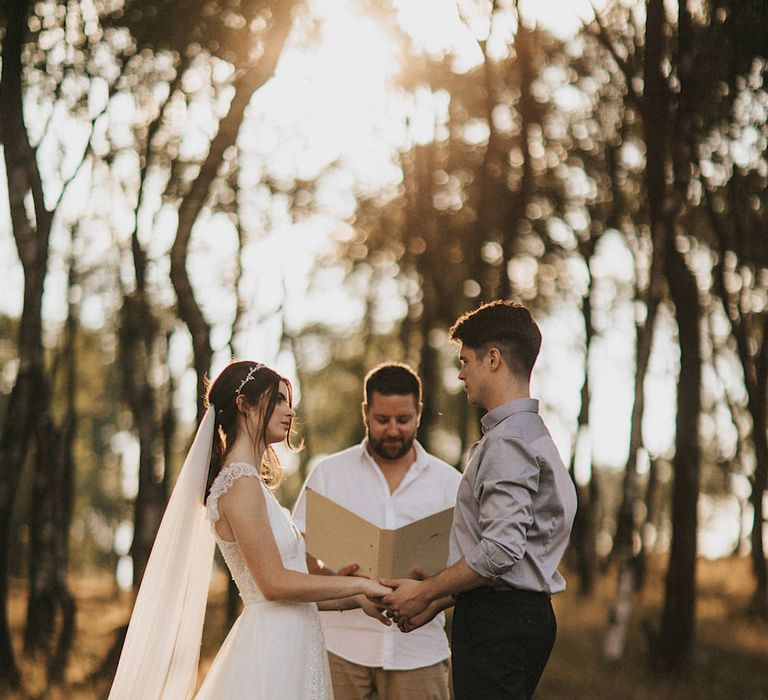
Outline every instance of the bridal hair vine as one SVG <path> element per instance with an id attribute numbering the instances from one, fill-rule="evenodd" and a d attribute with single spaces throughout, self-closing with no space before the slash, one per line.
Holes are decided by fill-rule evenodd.
<path id="1" fill-rule="evenodd" d="M 239 396 L 245 384 L 252 379 L 255 372 L 264 367 L 266 365 L 257 362 L 250 368 L 246 376 L 240 383 L 234 393 L 235 396 Z"/>

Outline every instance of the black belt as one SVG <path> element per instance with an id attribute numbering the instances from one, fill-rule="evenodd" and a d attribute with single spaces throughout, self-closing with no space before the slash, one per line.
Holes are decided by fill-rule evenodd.
<path id="1" fill-rule="evenodd" d="M 461 596 L 477 596 L 502 593 L 522 598 L 542 598 L 551 599 L 551 595 L 543 591 L 536 591 L 516 588 L 502 583 L 498 583 L 493 585 L 484 585 L 464 592 L 459 594 Z"/>

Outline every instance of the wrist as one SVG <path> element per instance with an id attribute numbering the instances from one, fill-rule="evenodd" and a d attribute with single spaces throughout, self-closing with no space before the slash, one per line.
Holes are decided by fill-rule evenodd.
<path id="1" fill-rule="evenodd" d="M 372 584 L 371 580 L 366 578 L 358 577 L 354 577 L 356 584 L 351 596 L 367 596 Z"/>
<path id="2" fill-rule="evenodd" d="M 367 600 L 363 594 L 358 594 L 356 595 L 347 597 L 341 600 L 341 607 L 342 611 L 349 610 L 357 609 L 362 607 L 362 601 Z"/>
<path id="3" fill-rule="evenodd" d="M 356 607 L 353 597 L 345 597 L 341 598 L 337 598 L 335 602 L 338 612 L 343 612 L 352 608 Z"/>
<path id="4" fill-rule="evenodd" d="M 422 586 L 421 593 L 423 600 L 429 605 L 433 604 L 440 596 L 434 576 L 429 578 L 425 579 L 421 582 Z"/>

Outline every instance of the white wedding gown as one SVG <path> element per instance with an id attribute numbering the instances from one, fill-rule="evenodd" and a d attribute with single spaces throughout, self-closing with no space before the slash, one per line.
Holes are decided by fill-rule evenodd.
<path id="1" fill-rule="evenodd" d="M 217 502 L 238 478 L 256 478 L 264 490 L 270 524 L 285 567 L 307 573 L 304 541 L 289 516 L 266 486 L 253 465 L 235 462 L 222 470 L 213 483 L 207 503 L 207 513 L 213 527 L 216 540 L 244 602 L 244 610 L 236 621 L 216 657 L 197 695 L 198 700 L 331 700 L 332 694 L 326 652 L 316 603 L 266 601 L 255 583 L 236 543 L 222 540 L 216 531 L 215 524 L 219 517 Z"/>

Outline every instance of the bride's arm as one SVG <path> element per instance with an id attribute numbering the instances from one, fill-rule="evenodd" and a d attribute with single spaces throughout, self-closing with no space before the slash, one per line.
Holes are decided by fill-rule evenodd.
<path id="1" fill-rule="evenodd" d="M 326 611 L 332 611 L 336 610 L 340 612 L 347 610 L 360 608 L 367 615 L 388 626 L 391 625 L 391 620 L 385 616 L 386 609 L 384 605 L 375 603 L 367 598 L 365 595 L 358 595 L 349 597 L 318 602 L 318 609 Z"/>
<path id="2" fill-rule="evenodd" d="M 247 477 L 237 479 L 230 489 L 218 499 L 219 516 L 225 518 L 234 535 L 255 582 L 267 600 L 276 601 L 299 601 L 308 602 L 341 599 L 361 594 L 376 597 L 390 593 L 389 589 L 372 580 L 363 578 L 306 574 L 285 568 L 271 529 L 263 490 L 256 478 Z"/>

